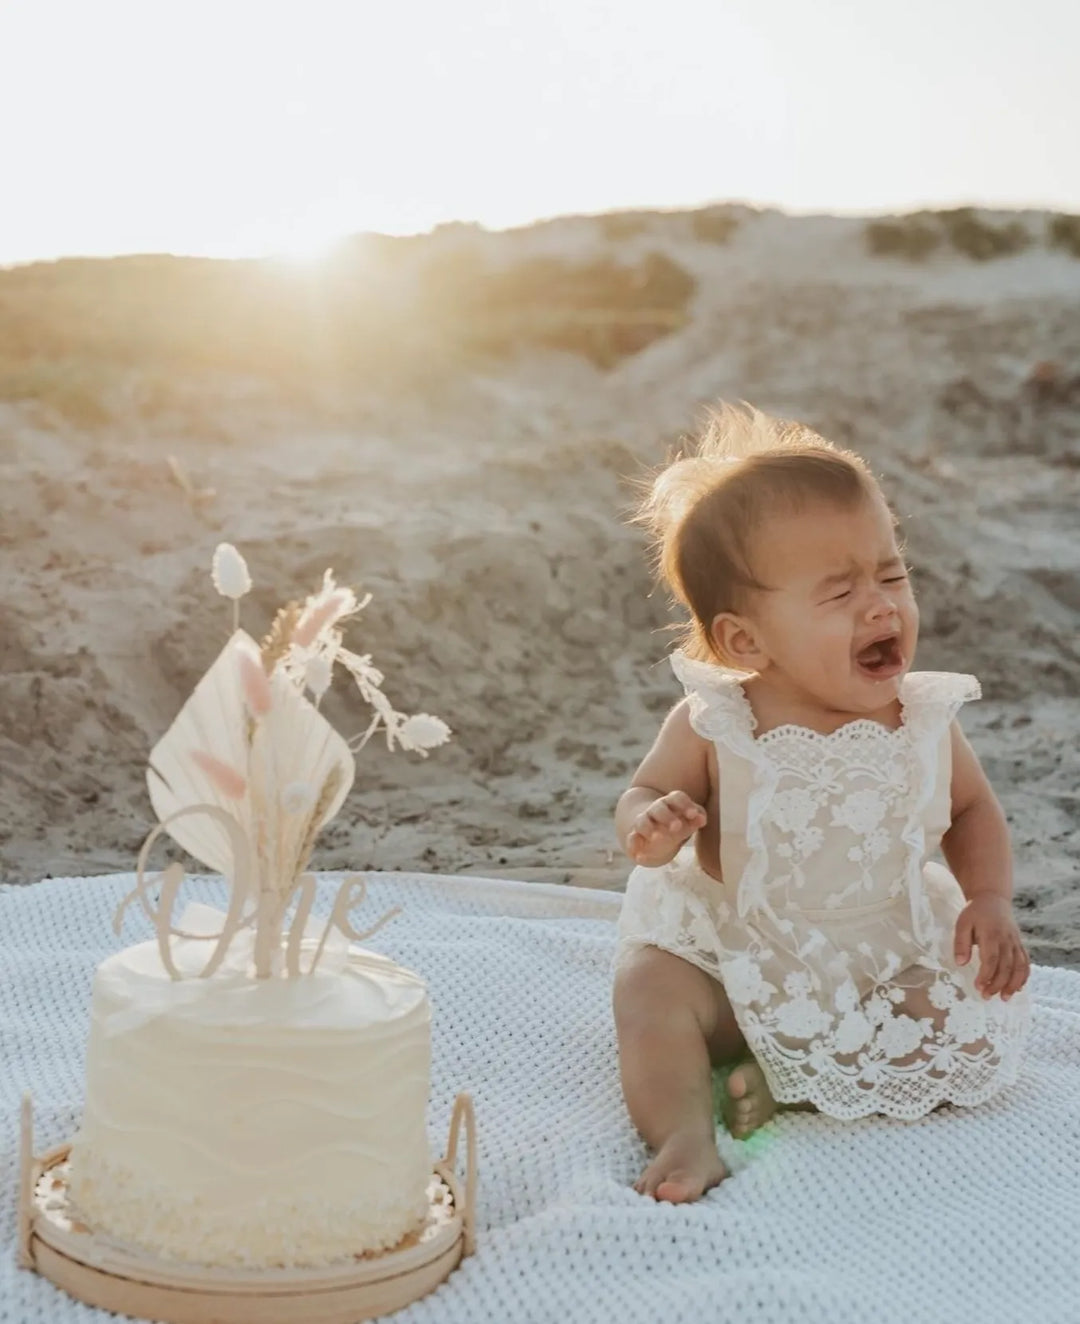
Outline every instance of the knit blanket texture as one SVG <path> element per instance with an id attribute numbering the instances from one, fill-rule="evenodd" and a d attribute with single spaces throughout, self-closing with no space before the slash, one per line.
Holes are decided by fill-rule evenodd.
<path id="1" fill-rule="evenodd" d="M 433 1079 L 428 1124 L 433 1156 L 444 1153 L 453 1098 L 465 1089 L 475 1098 L 479 1145 L 478 1249 L 437 1291 L 393 1317 L 402 1324 L 729 1324 L 1078 1324 L 1080 1312 L 1080 974 L 1041 966 L 1032 973 L 1034 1020 L 1027 1063 L 1016 1086 L 974 1110 L 945 1109 L 914 1123 L 871 1118 L 849 1123 L 803 1113 L 782 1115 L 746 1143 L 719 1134 L 720 1153 L 733 1174 L 697 1204 L 657 1204 L 631 1189 L 648 1157 L 621 1099 L 610 998 L 618 894 L 538 884 L 411 874 L 374 874 L 359 925 L 400 904 L 403 912 L 366 944 L 424 976 L 433 1008 Z M 78 1303 L 14 1261 L 19 1103 L 24 1090 L 33 1094 L 37 1154 L 72 1137 L 80 1116 L 91 981 L 96 963 L 113 951 L 152 936 L 146 918 L 131 912 L 121 939 L 111 932 L 112 911 L 135 881 L 126 874 L 0 889 L 0 1324 L 87 1324 L 116 1318 Z M 202 878 L 185 884 L 185 896 L 223 907 L 222 883 Z M 336 878 L 322 877 L 316 913 L 327 914 Z"/>

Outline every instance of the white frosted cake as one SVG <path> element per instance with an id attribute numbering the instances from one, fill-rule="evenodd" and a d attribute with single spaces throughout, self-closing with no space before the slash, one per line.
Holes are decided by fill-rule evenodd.
<path id="1" fill-rule="evenodd" d="M 316 594 L 280 609 L 261 644 L 238 627 L 239 600 L 252 586 L 246 563 L 230 543 L 214 553 L 213 586 L 234 603 L 234 632 L 150 755 L 147 786 L 159 824 L 148 834 L 137 861 L 137 884 L 115 913 L 116 932 L 136 900 L 157 937 L 104 960 L 94 975 L 83 1122 L 71 1149 L 69 1194 L 90 1228 L 166 1259 L 211 1266 L 316 1266 L 395 1246 L 426 1220 L 432 1168 L 425 1127 L 430 1077 L 430 1007 L 420 977 L 358 946 L 398 912 L 393 908 L 362 932 L 350 918 L 368 892 L 362 874 L 341 880 L 326 919 L 312 918 L 319 885 L 308 867 L 317 836 L 342 806 L 354 778 L 356 752 L 380 726 L 389 743 L 423 755 L 449 738 L 449 727 L 429 714 L 399 714 L 379 689 L 383 678 L 366 655 L 343 648 L 343 627 L 365 604 L 327 572 Z M 156 878 L 146 872 L 150 849 L 163 833 L 226 881 L 227 910 L 191 904 L 173 924 L 184 868 L 172 862 Z M 349 672 L 375 716 L 351 744 L 317 710 L 337 664 Z"/>
<path id="2" fill-rule="evenodd" d="M 312 1265 L 394 1245 L 425 1218 L 431 1167 L 425 1128 L 430 1069 L 430 1011 L 423 980 L 384 957 L 352 947 L 340 967 L 294 978 L 251 979 L 246 970 L 223 969 L 208 978 L 171 979 L 154 941 L 121 950 L 98 966 L 93 987 L 85 1111 L 71 1157 L 71 1197 L 93 1228 L 168 1258 L 213 1265 Z M 173 939 L 173 958 L 182 975 L 195 974 L 205 961 L 205 945 Z"/>

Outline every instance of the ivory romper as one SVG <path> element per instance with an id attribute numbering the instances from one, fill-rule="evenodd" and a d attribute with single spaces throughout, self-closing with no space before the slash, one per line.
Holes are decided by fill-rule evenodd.
<path id="1" fill-rule="evenodd" d="M 810 1102 L 827 1114 L 847 1119 L 875 1113 L 915 1120 L 943 1102 L 980 1104 L 1015 1080 L 1031 1015 L 1026 987 L 1008 1001 L 984 998 L 974 989 L 978 958 L 959 968 L 953 957 L 954 928 L 966 899 L 951 872 L 931 859 L 950 823 L 951 721 L 963 702 L 980 696 L 979 684 L 972 676 L 935 672 L 909 673 L 901 683 L 902 725 L 894 731 L 870 719 L 855 720 L 827 735 L 794 725 L 780 726 L 758 737 L 740 673 L 674 653 L 670 661 L 689 698 L 692 728 L 714 744 L 718 761 L 722 884 L 701 869 L 690 844 L 667 867 L 632 870 L 619 922 L 619 959 L 634 948 L 652 944 L 691 962 L 722 982 L 749 1048 L 761 1064 L 777 1102 Z"/>

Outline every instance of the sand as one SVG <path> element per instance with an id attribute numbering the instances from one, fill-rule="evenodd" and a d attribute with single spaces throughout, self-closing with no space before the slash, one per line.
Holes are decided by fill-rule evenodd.
<path id="1" fill-rule="evenodd" d="M 630 477 L 655 464 L 710 400 L 747 398 L 766 410 L 804 419 L 870 458 L 905 524 L 924 619 L 917 667 L 973 672 L 983 681 L 985 700 L 966 709 L 963 723 L 1007 811 L 1015 840 L 1017 909 L 1036 961 L 1080 967 L 1080 699 L 1080 402 L 1070 375 L 1080 373 L 1080 261 L 1041 248 L 986 264 L 942 254 L 919 266 L 867 256 L 858 221 L 765 214 L 748 220 L 725 247 L 675 233 L 613 241 L 582 219 L 473 242 L 516 251 L 633 257 L 637 251 L 664 251 L 699 280 L 689 325 L 605 372 L 576 355 L 538 350 L 425 391 L 370 393 L 361 422 L 343 430 L 237 403 L 199 432 L 162 418 L 90 430 L 67 425 L 41 405 L 0 405 L 0 878 L 9 883 L 128 870 L 153 819 L 144 782 L 146 756 L 226 637 L 230 608 L 211 589 L 207 569 L 216 543 L 233 541 L 247 557 L 257 589 L 243 604 L 243 624 L 260 634 L 277 604 L 315 588 L 325 566 L 374 597 L 349 641 L 375 658 L 396 708 L 440 714 L 455 738 L 425 761 L 371 745 L 361 754 L 353 793 L 320 842 L 316 866 L 468 872 L 619 888 L 630 870 L 613 837 L 611 809 L 679 690 L 663 660 L 674 615 L 649 580 L 640 534 L 626 523 Z M 326 712 L 347 735 L 366 725 L 365 709 L 339 680 Z M 214 497 L 192 503 L 177 480 L 176 469 Z"/>

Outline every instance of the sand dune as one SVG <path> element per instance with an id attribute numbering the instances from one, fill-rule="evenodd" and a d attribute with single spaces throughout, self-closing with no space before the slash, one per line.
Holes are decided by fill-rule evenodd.
<path id="1" fill-rule="evenodd" d="M 316 865 L 478 872 L 619 886 L 629 868 L 616 854 L 610 810 L 678 689 L 663 661 L 672 613 L 650 585 L 638 533 L 625 524 L 629 477 L 658 460 L 712 398 L 746 398 L 771 411 L 802 418 L 869 456 L 905 522 L 924 619 L 918 667 L 973 671 L 986 695 L 963 719 L 1014 826 L 1018 906 L 1037 961 L 1080 966 L 1080 699 L 1080 260 L 1039 246 L 988 264 L 943 252 L 918 265 L 867 254 L 861 221 L 745 214 L 727 244 L 706 243 L 668 217 L 620 239 L 584 217 L 507 235 L 459 234 L 503 264 L 545 254 L 632 262 L 659 251 L 697 281 L 684 323 L 606 370 L 583 356 L 539 347 L 390 390 L 368 382 L 348 427 L 242 397 L 206 406 L 207 427 L 169 414 L 122 413 L 91 428 L 62 420 L 45 402 L 0 405 L 0 848 L 4 881 L 129 869 L 152 817 L 143 779 L 146 755 L 224 639 L 229 609 L 211 590 L 206 570 L 216 542 L 233 540 L 249 560 L 257 591 L 244 605 L 246 626 L 259 633 L 278 603 L 314 588 L 325 565 L 375 597 L 351 637 L 387 673 L 386 691 L 400 710 L 437 712 L 454 727 L 455 740 L 423 762 L 368 746 L 344 810 L 322 839 Z M 362 707 L 343 689 L 326 710 L 347 734 L 365 725 Z M 177 476 L 215 496 L 193 503 Z"/>

